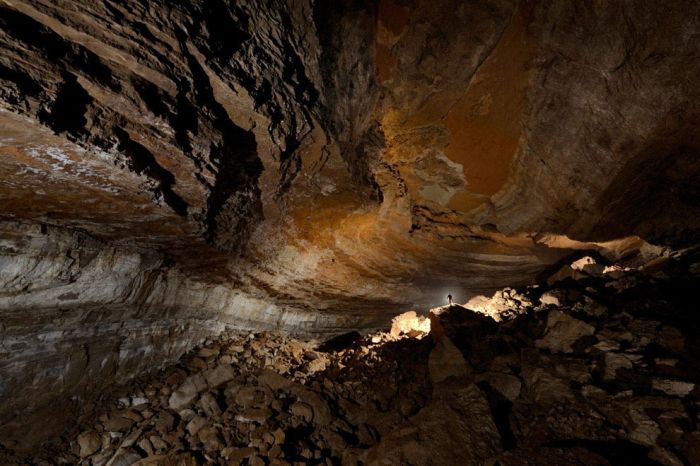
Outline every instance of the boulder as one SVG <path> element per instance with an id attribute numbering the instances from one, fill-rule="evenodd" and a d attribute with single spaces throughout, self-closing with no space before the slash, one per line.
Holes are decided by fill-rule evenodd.
<path id="1" fill-rule="evenodd" d="M 318 358 L 308 361 L 303 367 L 303 371 L 307 374 L 311 375 L 325 370 L 327 365 L 327 360 L 324 358 Z"/>
<path id="2" fill-rule="evenodd" d="M 216 388 L 235 378 L 235 372 L 231 365 L 224 364 L 220 364 L 213 369 L 207 370 L 203 372 L 207 384 L 212 388 Z"/>
<path id="3" fill-rule="evenodd" d="M 467 362 L 460 351 L 447 336 L 443 336 L 436 344 L 429 356 L 429 371 L 432 384 L 438 384 L 449 378 L 466 378 L 471 372 Z"/>
<path id="4" fill-rule="evenodd" d="M 221 417 L 222 412 L 220 407 L 217 401 L 211 393 L 206 392 L 201 395 L 199 403 L 202 409 L 207 416 L 212 419 L 217 419 Z"/>
<path id="5" fill-rule="evenodd" d="M 186 428 L 190 435 L 194 436 L 208 423 L 207 419 L 201 416 L 196 416 L 186 424 Z"/>
<path id="6" fill-rule="evenodd" d="M 632 369 L 634 364 L 643 358 L 641 355 L 629 354 L 623 353 L 609 352 L 605 354 L 604 361 L 605 366 L 604 369 L 604 380 L 612 380 L 616 378 L 617 372 L 620 369 Z"/>
<path id="7" fill-rule="evenodd" d="M 171 395 L 169 398 L 168 404 L 170 408 L 175 411 L 178 411 L 187 406 L 191 404 L 196 398 L 198 394 L 197 392 L 192 393 L 176 390 Z"/>
<path id="8" fill-rule="evenodd" d="M 485 464 L 487 460 L 501 451 L 501 437 L 491 416 L 491 409 L 486 399 L 476 385 L 461 386 L 457 384 L 449 385 L 445 383 L 426 407 L 404 424 L 387 432 L 380 443 L 367 452 L 365 464 L 374 465 L 470 465 Z"/>
<path id="9" fill-rule="evenodd" d="M 267 387 L 253 386 L 245 386 L 236 391 L 235 400 L 236 405 L 245 408 L 260 407 L 268 404 L 272 398 L 272 395 Z"/>
<path id="10" fill-rule="evenodd" d="M 514 375 L 496 372 L 488 372 L 479 378 L 484 380 L 496 391 L 508 400 L 513 401 L 519 397 L 522 387 L 522 383 L 520 379 Z"/>
<path id="11" fill-rule="evenodd" d="M 170 409 L 177 411 L 189 405 L 197 398 L 198 394 L 207 389 L 207 384 L 204 378 L 199 372 L 190 376 L 181 384 L 179 388 L 172 393 L 168 402 Z"/>
<path id="12" fill-rule="evenodd" d="M 156 415 L 154 419 L 154 426 L 157 431 L 161 433 L 165 433 L 171 430 L 175 423 L 175 419 L 173 415 L 166 411 L 162 411 Z"/>
<path id="13" fill-rule="evenodd" d="M 652 379 L 652 388 L 671 396 L 685 396 L 692 392 L 695 387 L 695 384 L 690 382 L 678 380 L 666 379 Z"/>
<path id="14" fill-rule="evenodd" d="M 207 359 L 215 357 L 219 355 L 220 350 L 217 348 L 208 348 L 204 347 L 206 348 L 201 348 L 197 353 L 198 356 L 202 358 Z"/>
<path id="15" fill-rule="evenodd" d="M 422 316 L 418 316 L 415 311 L 409 311 L 398 315 L 393 318 L 390 333 L 391 337 L 396 338 L 402 335 L 407 335 L 413 331 L 416 335 L 428 333 L 430 332 L 430 320 Z"/>
<path id="16" fill-rule="evenodd" d="M 278 373 L 269 369 L 265 368 L 260 371 L 258 375 L 258 383 L 261 385 L 266 386 L 272 390 L 278 390 L 288 388 L 292 383 L 291 381 Z"/>
<path id="17" fill-rule="evenodd" d="M 291 392 L 296 395 L 298 401 L 303 403 L 309 406 L 312 413 L 311 419 L 316 425 L 325 426 L 330 424 L 333 418 L 330 408 L 326 399 L 319 394 L 302 386 L 296 385 L 298 386 L 293 386 Z"/>
<path id="18" fill-rule="evenodd" d="M 568 382 L 553 375 L 545 369 L 537 367 L 527 366 L 523 368 L 521 373 L 527 390 L 527 398 L 535 403 L 547 406 L 558 404 L 565 403 L 574 399 L 574 395 Z"/>
<path id="19" fill-rule="evenodd" d="M 139 440 L 137 444 L 139 448 L 145 452 L 149 457 L 155 455 L 155 450 L 151 441 L 147 438 L 141 438 L 143 439 Z"/>
<path id="20" fill-rule="evenodd" d="M 682 352 L 685 346 L 685 339 L 683 333 L 677 328 L 665 325 L 659 330 L 655 338 L 656 342 L 665 349 L 678 353 Z"/>
<path id="21" fill-rule="evenodd" d="M 153 435 L 148 438 L 156 451 L 162 451 L 167 449 L 168 448 L 168 444 L 163 440 L 163 438 L 157 435 Z"/>
<path id="22" fill-rule="evenodd" d="M 313 410 L 309 404 L 299 401 L 292 404 L 289 409 L 290 413 L 295 416 L 299 417 L 303 419 L 307 422 L 311 422 L 314 416 Z"/>
<path id="23" fill-rule="evenodd" d="M 118 413 L 114 413 L 102 422 L 105 430 L 113 432 L 127 432 L 135 422 L 131 419 L 125 416 L 127 413 L 122 412 Z"/>
<path id="24" fill-rule="evenodd" d="M 539 297 L 540 304 L 545 305 L 560 306 L 560 301 L 558 297 L 554 294 L 550 292 L 547 292 L 542 294 L 540 298 Z"/>
<path id="25" fill-rule="evenodd" d="M 658 439 L 661 434 L 661 430 L 657 423 L 648 416 L 644 411 L 636 409 L 630 409 L 628 415 L 630 422 L 633 427 L 629 434 L 630 439 L 639 444 L 651 447 L 655 446 Z"/>
<path id="26" fill-rule="evenodd" d="M 246 422 L 263 423 L 273 415 L 270 409 L 264 408 L 257 409 L 255 408 L 251 408 L 249 409 L 245 409 L 234 416 L 235 420 L 239 422 Z"/>
<path id="27" fill-rule="evenodd" d="M 105 466 L 131 466 L 135 463 L 142 459 L 140 455 L 137 452 L 130 448 L 119 448 Z"/>
<path id="28" fill-rule="evenodd" d="M 87 431 L 79 435 L 77 439 L 80 450 L 79 453 L 80 458 L 84 458 L 93 454 L 98 451 L 102 444 L 101 436 L 94 431 Z"/>
<path id="29" fill-rule="evenodd" d="M 220 438 L 219 432 L 217 428 L 212 426 L 205 426 L 198 432 L 198 437 L 203 446 L 206 451 L 213 452 L 217 452 L 221 450 L 224 446 Z"/>
<path id="30" fill-rule="evenodd" d="M 272 432 L 274 443 L 276 445 L 280 445 L 284 444 L 286 436 L 284 431 L 280 428 L 279 428 Z"/>
<path id="31" fill-rule="evenodd" d="M 565 265 L 555 273 L 548 277 L 546 282 L 548 286 L 552 286 L 562 281 L 570 279 L 573 280 L 579 280 L 587 277 L 587 275 L 578 270 L 573 269 L 570 265 Z"/>
<path id="32" fill-rule="evenodd" d="M 573 352 L 572 345 L 578 340 L 583 337 L 592 335 L 596 332 L 594 327 L 561 311 L 553 310 L 548 315 L 546 331 L 542 339 L 536 341 L 535 344 L 538 348 L 545 348 L 553 352 L 560 352 L 569 353 Z"/>
<path id="33" fill-rule="evenodd" d="M 229 447 L 222 450 L 222 456 L 230 461 L 230 464 L 237 465 L 245 459 L 250 457 L 256 454 L 257 450 L 255 448 L 249 447 L 239 448 Z"/>
<path id="34" fill-rule="evenodd" d="M 229 346 L 226 351 L 230 354 L 237 354 L 245 352 L 245 348 L 239 344 L 236 344 L 236 343 Z"/>
<path id="35" fill-rule="evenodd" d="M 597 276 L 602 275 L 606 268 L 603 264 L 598 264 L 595 259 L 589 256 L 586 256 L 582 258 L 575 261 L 570 265 L 573 270 L 580 271 L 592 276 Z"/>
<path id="36" fill-rule="evenodd" d="M 528 298 L 511 288 L 506 288 L 495 292 L 491 298 L 481 295 L 472 297 L 465 305 L 466 308 L 488 316 L 497 321 L 509 320 L 521 314 L 533 305 Z"/>

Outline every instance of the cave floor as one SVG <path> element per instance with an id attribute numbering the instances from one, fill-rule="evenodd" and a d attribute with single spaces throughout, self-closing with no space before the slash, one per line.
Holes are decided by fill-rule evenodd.
<path id="1" fill-rule="evenodd" d="M 689 298 L 697 287 L 697 265 L 667 264 L 665 268 L 562 281 L 545 288 L 507 289 L 494 295 L 491 305 L 504 310 L 501 322 L 458 305 L 431 310 L 431 334 L 425 333 L 425 320 L 412 314 L 395 320 L 393 330 L 369 335 L 348 334 L 320 345 L 288 338 L 278 333 L 230 333 L 187 354 L 177 365 L 108 390 L 97 404 L 85 404 L 73 429 L 34 452 L 21 455 L 0 449 L 1 464 L 150 465 L 347 465 L 363 464 L 442 465 L 569 465 L 677 465 L 700 464 L 700 358 L 697 317 Z"/>

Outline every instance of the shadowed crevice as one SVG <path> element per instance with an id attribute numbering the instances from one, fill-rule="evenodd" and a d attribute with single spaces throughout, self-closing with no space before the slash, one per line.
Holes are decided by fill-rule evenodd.
<path id="1" fill-rule="evenodd" d="M 154 191 L 162 196 L 165 202 L 180 216 L 186 216 L 188 205 L 178 194 L 173 191 L 175 180 L 173 174 L 161 166 L 157 161 L 152 153 L 145 147 L 139 143 L 131 139 L 128 133 L 124 130 L 120 128 L 115 128 L 114 133 L 117 137 L 119 141 L 119 148 L 129 159 L 130 168 L 134 170 L 137 174 L 143 174 L 157 182 L 157 186 Z"/>
<path id="2" fill-rule="evenodd" d="M 254 134 L 239 127 L 232 122 L 223 106 L 216 100 L 212 86 L 205 71 L 194 56 L 188 50 L 184 38 L 184 33 L 180 33 L 182 51 L 186 58 L 192 77 L 192 92 L 194 103 L 210 117 L 212 126 L 217 132 L 217 139 L 211 141 L 209 148 L 209 159 L 215 168 L 215 181 L 208 198 L 205 225 L 207 240 L 222 250 L 241 252 L 251 235 L 254 227 L 262 220 L 262 206 L 258 179 L 264 167 L 257 153 L 257 146 Z M 182 102 L 185 95 L 180 92 L 178 101 Z"/>
<path id="3" fill-rule="evenodd" d="M 64 78 L 64 82 L 60 89 L 56 99 L 53 103 L 50 112 L 43 112 L 39 114 L 40 121 L 48 126 L 57 133 L 67 133 L 70 138 L 78 138 L 87 134 L 87 120 L 86 115 L 93 100 L 87 92 L 78 82 L 76 77 L 71 74 L 66 74 Z"/>

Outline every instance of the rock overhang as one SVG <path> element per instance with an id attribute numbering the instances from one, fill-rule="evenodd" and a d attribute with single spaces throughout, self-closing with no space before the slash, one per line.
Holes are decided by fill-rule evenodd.
<path id="1" fill-rule="evenodd" d="M 580 9 L 564 2 L 541 4 L 496 0 L 473 3 L 382 0 L 349 5 L 289 1 L 264 10 L 255 3 L 191 2 L 171 9 L 158 2 L 148 4 L 102 2 L 86 5 L 15 1 L 2 3 L 2 181 L 3 219 L 54 226 L 85 233 L 107 244 L 159 253 L 161 269 L 175 268 L 201 287 L 224 286 L 278 306 L 349 315 L 349 323 L 389 319 L 397 309 L 430 308 L 451 290 L 465 297 L 530 282 L 575 250 L 609 251 L 612 259 L 651 249 L 643 241 L 664 246 L 688 246 L 698 237 L 697 89 L 690 84 L 697 71 L 694 15 L 675 7 L 661 15 L 654 5 L 609 5 Z"/>

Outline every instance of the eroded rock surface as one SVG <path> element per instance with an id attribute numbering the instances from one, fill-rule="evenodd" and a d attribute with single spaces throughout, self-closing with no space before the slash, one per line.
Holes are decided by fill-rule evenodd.
<path id="1" fill-rule="evenodd" d="M 0 449 L 2 464 L 13 464 L 148 465 L 272 465 L 343 464 L 450 465 L 513 464 L 680 465 L 697 463 L 700 355 L 695 336 L 700 323 L 687 299 L 696 291 L 698 276 L 688 272 L 688 257 L 667 263 L 663 270 L 648 274 L 632 269 L 614 279 L 607 275 L 563 283 L 553 288 L 533 287 L 513 290 L 533 303 L 545 292 L 561 296 L 560 304 L 531 304 L 516 314 L 505 311 L 500 321 L 458 305 L 431 310 L 431 321 L 442 330 L 429 336 L 387 331 L 335 342 L 336 350 L 317 351 L 312 344 L 273 333 L 229 333 L 189 353 L 176 365 L 112 390 L 97 404 L 79 406 L 80 421 L 53 442 L 23 460 Z"/>
<path id="2" fill-rule="evenodd" d="M 478 308 L 497 315 L 504 306 L 516 316 L 540 301 L 522 301 L 512 291 L 557 267 L 548 285 L 597 275 L 617 261 L 617 274 L 657 257 L 659 268 L 673 250 L 697 244 L 700 218 L 699 147 L 700 4 L 691 0 L 578 3 L 564 0 L 533 2 L 510 0 L 369 0 L 356 2 L 191 0 L 187 2 L 0 0 L 0 397 L 0 424 L 15 432 L 22 423 L 27 443 L 38 441 L 59 424 L 23 422 L 24 413 L 42 419 L 42 409 L 100 392 L 102 385 L 171 363 L 205 339 L 233 329 L 282 329 L 300 337 L 377 328 L 399 311 L 434 307 L 450 291 L 463 301 L 484 294 Z M 538 336 L 541 350 L 577 351 L 570 340 L 582 327 L 553 318 L 550 334 Z M 597 263 L 562 264 L 575 250 L 585 250 Z M 630 368 L 635 358 L 610 355 L 610 367 Z M 564 296 L 539 296 L 543 303 L 563 303 Z M 686 389 L 658 381 L 670 393 Z"/>
<path id="3" fill-rule="evenodd" d="M 690 83 L 697 72 L 697 3 L 680 1 L 671 8 L 647 2 L 576 7 L 566 2 L 460 1 L 358 2 L 352 6 L 314 2 L 190 2 L 174 7 L 161 3 L 8 1 L 2 2 L 1 79 L 2 216 L 81 229 L 103 240 L 127 242 L 164 250 L 192 274 L 271 292 L 275 298 L 308 305 L 313 296 L 324 310 L 339 305 L 387 309 L 397 304 L 435 304 L 434 287 L 474 291 L 529 283 L 535 274 L 564 255 L 566 248 L 601 248 L 591 242 L 640 235 L 647 241 L 674 245 L 692 242 L 697 225 L 697 87 Z M 655 195 L 668 182 L 678 189 Z"/>

